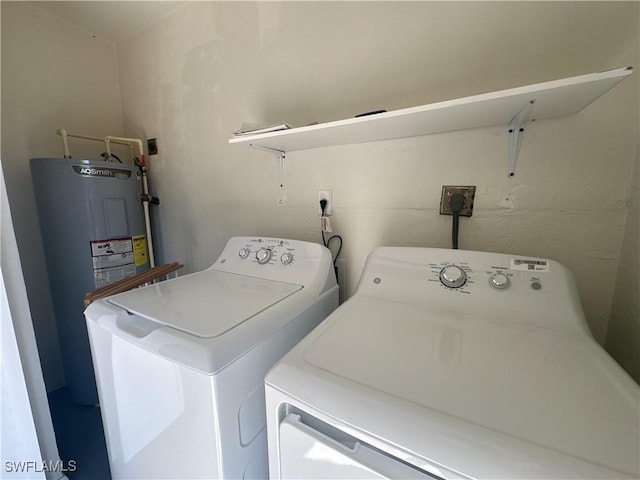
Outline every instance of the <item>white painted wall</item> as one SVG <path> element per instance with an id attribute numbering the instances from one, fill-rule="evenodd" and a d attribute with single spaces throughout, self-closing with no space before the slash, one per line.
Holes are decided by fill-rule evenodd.
<path id="1" fill-rule="evenodd" d="M 18 250 L 2 167 L 0 164 L 0 318 L 1 324 L 0 399 L 0 459 L 2 463 L 2 478 L 46 478 L 50 480 L 64 478 L 60 471 L 45 472 L 20 472 L 20 466 L 13 462 L 46 460 L 54 463 L 60 460 L 37 347 Z"/>
<path id="2" fill-rule="evenodd" d="M 0 439 L 0 458 L 3 468 L 3 478 L 45 478 L 44 472 L 23 474 L 19 474 L 21 467 L 17 462 L 23 459 L 37 459 L 42 457 L 30 404 L 15 333 L 9 308 L 1 265 L 0 268 L 0 360 Z"/>
<path id="3" fill-rule="evenodd" d="M 2 85 L 1 96 L 2 130 L 2 162 L 13 219 L 44 376 L 49 392 L 64 385 L 64 380 L 56 329 L 29 168 L 29 159 L 38 156 L 62 156 L 62 145 L 56 129 L 63 127 L 71 132 L 95 135 L 121 135 L 123 130 L 115 46 L 110 42 L 97 38 L 58 18 L 25 2 L 1 2 L 1 36 Z M 89 156 L 95 159 L 104 149 L 102 145 L 70 140 L 73 157 Z"/>
<path id="4" fill-rule="evenodd" d="M 639 384 L 640 382 L 640 142 L 638 148 L 638 154 L 635 164 L 629 210 L 622 249 L 610 322 L 605 346 L 612 355 Z"/>
<path id="5" fill-rule="evenodd" d="M 158 138 L 160 154 L 150 160 L 152 187 L 161 200 L 157 238 L 161 261 L 183 261 L 190 272 L 210 266 L 231 235 L 256 234 L 320 241 L 317 188 L 334 189 L 334 229 L 344 237 L 349 293 L 354 290 L 368 251 L 380 244 L 449 247 L 451 218 L 437 215 L 441 188 L 445 184 L 477 185 L 474 217 L 462 220 L 460 248 L 508 252 L 552 258 L 566 264 L 576 276 L 590 326 L 600 343 L 605 339 L 627 214 L 631 176 L 638 138 L 639 72 L 576 116 L 533 123 L 526 131 L 514 179 L 506 179 L 506 137 L 503 127 L 288 153 L 286 180 L 287 206 L 278 207 L 277 159 L 269 154 L 227 144 L 230 134 L 245 122 L 267 124 L 283 120 L 297 125 L 341 119 L 378 108 L 395 109 L 629 65 L 640 67 L 638 34 L 640 4 L 604 2 L 193 2 L 117 47 L 126 135 Z"/>

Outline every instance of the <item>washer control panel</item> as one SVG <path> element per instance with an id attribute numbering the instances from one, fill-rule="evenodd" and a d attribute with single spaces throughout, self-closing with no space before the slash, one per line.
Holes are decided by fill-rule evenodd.
<path id="1" fill-rule="evenodd" d="M 304 287 L 306 292 L 315 295 L 332 288 L 335 283 L 335 278 L 330 251 L 321 244 L 297 240 L 265 237 L 257 237 L 240 236 L 230 238 L 220 256 L 209 269 L 214 270 L 300 285 Z"/>
<path id="2" fill-rule="evenodd" d="M 255 256 L 259 264 L 263 265 L 268 263 L 271 259 L 273 256 L 273 252 L 272 248 L 266 247 L 262 247 L 264 248 L 261 248 L 256 252 Z"/>
<path id="3" fill-rule="evenodd" d="M 259 265 L 278 264 L 285 265 L 289 265 L 293 263 L 296 255 L 296 248 L 293 241 L 272 239 L 260 239 L 253 239 L 241 247 L 238 251 L 238 257 L 243 260 L 254 261 Z"/>
<path id="4" fill-rule="evenodd" d="M 294 258 L 294 254 L 290 252 L 286 252 L 281 255 L 280 260 L 283 265 L 287 265 L 291 263 L 292 262 Z"/>

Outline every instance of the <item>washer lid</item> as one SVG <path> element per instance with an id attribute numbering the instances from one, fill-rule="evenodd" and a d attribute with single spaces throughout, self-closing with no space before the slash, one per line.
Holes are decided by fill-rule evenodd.
<path id="1" fill-rule="evenodd" d="M 219 336 L 303 288 L 297 285 L 212 270 L 207 270 L 110 297 L 109 302 L 147 319 L 201 338 L 210 338 Z"/>
<path id="2" fill-rule="evenodd" d="M 637 386 L 590 337 L 517 323 L 512 319 L 461 314 L 450 310 L 433 310 L 356 295 L 331 316 L 296 349 L 307 364 L 316 368 L 319 375 L 330 374 L 336 384 L 348 383 L 353 392 L 361 392 L 364 399 L 376 396 L 407 413 L 392 422 L 402 444 L 402 433 L 420 418 L 443 414 L 570 456 L 633 474 L 638 474 L 638 452 L 640 413 Z M 421 414 L 407 420 L 410 405 L 420 408 Z M 388 426 L 359 425 L 368 431 Z M 418 451 L 422 448 L 419 443 L 405 447 Z M 362 404 L 350 406 L 357 411 L 364 408 Z M 372 422 L 380 413 L 370 412 Z M 468 441 L 475 441 L 470 433 Z M 338 402 L 345 402 L 343 395 Z"/>

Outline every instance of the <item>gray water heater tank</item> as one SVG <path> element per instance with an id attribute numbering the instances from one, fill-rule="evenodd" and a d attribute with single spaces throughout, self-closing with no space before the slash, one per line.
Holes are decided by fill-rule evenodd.
<path id="1" fill-rule="evenodd" d="M 98 399 L 84 312 L 84 293 L 148 269 L 149 265 L 144 216 L 141 200 L 141 184 L 137 167 L 121 163 L 63 158 L 35 158 L 30 161 L 32 177 L 45 255 L 67 385 L 72 398 L 77 404 L 98 404 Z"/>

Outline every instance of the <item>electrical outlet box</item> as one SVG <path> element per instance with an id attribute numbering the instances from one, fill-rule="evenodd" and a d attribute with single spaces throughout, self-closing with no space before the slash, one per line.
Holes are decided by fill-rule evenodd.
<path id="1" fill-rule="evenodd" d="M 322 215 L 322 209 L 320 206 L 320 201 L 324 199 L 327 202 L 324 213 L 327 217 L 328 216 L 333 214 L 333 212 L 332 189 L 319 189 L 318 192 L 318 214 Z"/>
<path id="2" fill-rule="evenodd" d="M 148 151 L 149 156 L 158 154 L 157 139 L 155 138 L 149 138 L 151 139 L 147 139 L 147 143 Z"/>
<path id="3" fill-rule="evenodd" d="M 451 197 L 455 194 L 462 194 L 465 199 L 463 207 L 459 215 L 468 217 L 472 216 L 476 186 L 443 186 L 440 207 L 440 215 L 453 215 L 450 204 Z"/>

